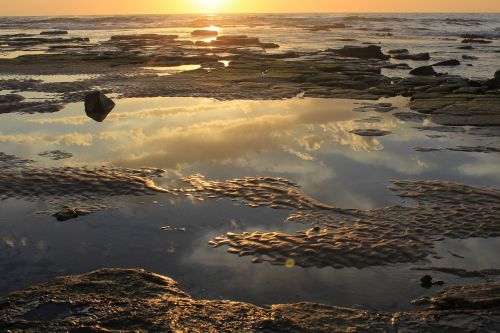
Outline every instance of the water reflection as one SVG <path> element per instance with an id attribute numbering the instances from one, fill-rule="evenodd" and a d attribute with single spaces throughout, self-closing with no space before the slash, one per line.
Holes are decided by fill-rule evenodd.
<path id="1" fill-rule="evenodd" d="M 163 182 L 172 182 L 182 176 L 200 172 L 210 179 L 225 179 L 249 176 L 280 176 L 297 182 L 310 197 L 339 207 L 368 208 L 400 203 L 386 188 L 389 180 L 414 178 L 447 180 L 474 185 L 499 187 L 499 155 L 443 151 L 426 153 L 414 151 L 414 147 L 448 147 L 484 144 L 481 138 L 461 133 L 448 133 L 441 138 L 428 137 L 432 133 L 412 128 L 421 124 L 399 122 L 390 113 L 352 112 L 359 102 L 349 100 L 297 99 L 282 101 L 222 101 L 188 98 L 155 98 L 151 99 L 118 99 L 116 108 L 103 123 L 96 123 L 86 117 L 82 103 L 71 104 L 59 113 L 27 115 L 5 114 L 0 123 L 0 151 L 35 160 L 39 166 L 73 166 L 113 164 L 129 167 L 157 167 L 169 169 Z M 293 233 L 299 226 L 282 223 L 288 215 L 286 211 L 236 206 L 228 200 L 215 201 L 177 200 L 164 196 L 148 197 L 114 197 L 115 208 L 79 218 L 70 222 L 58 223 L 54 218 L 31 214 L 51 207 L 48 202 L 27 203 L 20 200 L 8 200 L 0 203 L 0 276 L 0 294 L 58 275 L 83 272 L 102 267 L 142 267 L 174 278 L 195 297 L 228 298 L 261 303 L 302 301 L 306 300 L 348 306 L 356 305 L 386 309 L 407 308 L 409 299 L 422 293 L 417 287 L 420 273 L 409 270 L 408 266 L 345 270 L 288 268 L 252 264 L 247 260 L 209 248 L 207 241 L 228 231 L 282 231 Z M 432 264 L 488 267 L 499 266 L 498 257 L 493 254 L 499 241 L 494 240 L 485 245 L 475 245 L 471 251 L 487 254 L 486 259 L 471 255 L 457 263 L 446 256 Z M 370 129 L 391 130 L 391 136 L 366 138 L 351 134 L 352 129 Z M 63 150 L 74 155 L 73 159 L 54 161 L 38 156 L 42 151 Z M 406 99 L 397 98 L 385 100 L 405 111 Z M 167 225 L 177 228 L 186 228 L 186 232 L 163 232 L 159 229 Z M 362 120 L 377 116 L 378 122 Z"/>

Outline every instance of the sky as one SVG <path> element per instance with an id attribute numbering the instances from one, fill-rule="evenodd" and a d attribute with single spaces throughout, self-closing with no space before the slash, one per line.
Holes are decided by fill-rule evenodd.
<path id="1" fill-rule="evenodd" d="M 157 14 L 180 13 L 214 13 L 221 12 L 225 13 L 294 12 L 493 12 L 500 13 L 500 0 L 412 0 L 408 1 L 400 0 L 256 0 L 120 0 L 0 0 L 0 15 L 19 15 L 23 16 L 36 15 L 93 15 L 124 14 Z"/>

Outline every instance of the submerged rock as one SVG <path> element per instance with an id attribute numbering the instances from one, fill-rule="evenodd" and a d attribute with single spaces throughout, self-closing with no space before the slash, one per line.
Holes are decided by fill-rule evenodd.
<path id="1" fill-rule="evenodd" d="M 422 67 L 418 67 L 410 71 L 411 76 L 412 75 L 423 76 L 432 76 L 437 74 L 437 73 L 433 68 L 432 66 L 420 66 Z"/>
<path id="2" fill-rule="evenodd" d="M 101 122 L 105 120 L 108 114 L 112 111 L 116 104 L 109 98 L 99 91 L 95 91 L 90 93 L 86 95 L 85 100 L 85 111 L 87 116 L 98 122 Z"/>

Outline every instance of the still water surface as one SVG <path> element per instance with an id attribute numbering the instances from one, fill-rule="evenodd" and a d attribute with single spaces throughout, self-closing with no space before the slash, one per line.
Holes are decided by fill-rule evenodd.
<path id="1" fill-rule="evenodd" d="M 387 188 L 391 179 L 437 179 L 479 186 L 500 187 L 500 154 L 469 153 L 452 151 L 418 152 L 415 147 L 452 148 L 458 146 L 499 146 L 499 137 L 470 135 L 466 133 L 423 131 L 415 128 L 429 123 L 402 122 L 391 116 L 393 112 L 407 111 L 405 98 L 394 98 L 377 101 L 391 103 L 398 108 L 391 112 L 353 111 L 369 101 L 300 98 L 276 101 L 221 101 L 197 98 L 151 98 L 147 99 L 116 99 L 117 106 L 103 123 L 97 123 L 85 116 L 82 103 L 73 103 L 58 113 L 26 115 L 12 114 L 0 115 L 0 151 L 35 160 L 38 166 L 89 166 L 112 165 L 137 168 L 154 167 L 165 169 L 167 174 L 156 182 L 168 186 L 179 185 L 179 177 L 200 173 L 211 179 L 229 179 L 250 176 L 278 176 L 297 182 L 306 194 L 323 202 L 345 208 L 370 208 L 398 204 L 412 204 L 394 196 Z M 417 282 L 422 273 L 409 270 L 417 264 L 359 269 L 308 268 L 272 266 L 266 263 L 252 264 L 249 259 L 226 253 L 224 248 L 213 249 L 206 243 L 212 238 L 230 231 L 294 231 L 305 227 L 284 222 L 290 211 L 240 206 L 229 200 L 203 201 L 175 198 L 163 194 L 146 197 L 113 197 L 114 208 L 64 222 L 58 222 L 52 217 L 34 213 L 51 207 L 47 201 L 30 202 L 20 199 L 7 199 L 0 204 L 0 295 L 58 275 L 80 273 L 104 267 L 140 267 L 171 277 L 179 282 L 182 289 L 199 298 L 223 298 L 265 304 L 301 301 L 311 301 L 337 305 L 390 310 L 410 308 L 409 302 L 412 297 L 435 292 L 421 289 Z M 443 259 L 431 259 L 419 265 L 454 266 L 464 268 L 485 268 L 500 267 L 500 259 L 497 255 L 499 239 L 471 240 L 447 240 L 437 246 Z M 389 135 L 381 137 L 361 137 L 349 131 L 368 128 L 392 131 Z M 55 161 L 39 156 L 41 152 L 56 149 L 72 153 L 72 158 Z M 187 229 L 183 231 L 159 231 L 165 225 Z M 443 276 L 448 284 L 459 281 L 449 276 Z M 464 257 L 460 258 L 450 255 L 450 249 Z"/>

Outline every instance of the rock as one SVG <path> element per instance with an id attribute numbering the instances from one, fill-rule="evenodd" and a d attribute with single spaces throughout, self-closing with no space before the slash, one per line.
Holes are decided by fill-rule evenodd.
<path id="1" fill-rule="evenodd" d="M 360 136 L 372 137 L 375 136 L 384 136 L 392 133 L 389 131 L 380 130 L 376 129 L 356 129 L 358 130 L 353 130 L 349 132 L 351 133 Z"/>
<path id="2" fill-rule="evenodd" d="M 500 70 L 497 70 L 494 75 L 494 78 L 486 82 L 486 86 L 490 89 L 499 89 L 500 87 Z"/>
<path id="3" fill-rule="evenodd" d="M 466 50 L 470 50 L 474 49 L 474 47 L 469 45 L 464 45 L 466 46 L 460 46 L 456 48 L 459 49 Z"/>
<path id="4" fill-rule="evenodd" d="M 403 54 L 401 53 L 409 54 L 409 50 L 407 49 L 393 49 L 388 51 L 389 54 Z"/>
<path id="5" fill-rule="evenodd" d="M 100 91 L 96 91 L 90 93 L 86 95 L 85 100 L 85 111 L 87 116 L 98 122 L 101 122 L 105 120 L 108 114 L 112 111 L 115 106 L 115 103 L 101 92 Z"/>
<path id="6" fill-rule="evenodd" d="M 426 305 L 430 307 L 421 310 L 398 312 L 386 312 L 333 306 L 307 302 L 261 306 L 235 301 L 194 299 L 180 289 L 177 282 L 167 277 L 140 269 L 128 269 L 108 268 L 81 275 L 65 276 L 7 295 L 0 300 L 0 316 L 2 324 L 2 332 L 206 332 L 256 332 L 267 333 L 288 332 L 292 333 L 307 332 L 323 333 L 338 332 L 472 332 L 497 332 L 500 324 L 498 313 L 500 306 L 500 285 L 493 283 L 476 284 L 447 288 L 434 297 L 425 296 L 413 301 L 413 305 Z"/>
<path id="7" fill-rule="evenodd" d="M 53 30 L 49 31 L 43 31 L 39 34 L 42 35 L 67 35 L 68 33 L 68 31 L 62 30 Z"/>
<path id="8" fill-rule="evenodd" d="M 410 54 L 406 53 L 401 53 L 393 56 L 394 59 L 403 60 L 426 61 L 431 59 L 429 53 Z"/>
<path id="9" fill-rule="evenodd" d="M 466 39 L 490 39 L 486 36 L 481 34 L 477 34 L 465 33 L 466 34 L 461 34 L 460 37 Z"/>
<path id="10" fill-rule="evenodd" d="M 395 64 L 392 64 L 384 66 L 381 68 L 394 69 L 399 69 L 408 70 L 412 69 L 408 64 L 404 63 L 399 63 Z"/>
<path id="11" fill-rule="evenodd" d="M 431 66 L 459 66 L 461 64 L 460 61 L 459 61 L 455 59 L 451 59 L 451 60 L 442 61 L 434 64 Z"/>
<path id="12" fill-rule="evenodd" d="M 489 44 L 493 42 L 491 40 L 477 39 L 469 38 L 467 39 L 462 40 L 462 43 L 470 43 L 485 44 Z"/>
<path id="13" fill-rule="evenodd" d="M 418 67 L 414 69 L 411 71 L 410 72 L 411 75 L 424 76 L 432 76 L 437 74 L 433 68 L 432 66 L 421 66 L 423 67 Z"/>
<path id="14" fill-rule="evenodd" d="M 478 58 L 479 57 L 467 55 L 462 55 L 462 59 L 467 60 L 477 60 Z"/>
<path id="15" fill-rule="evenodd" d="M 195 45 L 200 46 L 234 47 L 239 47 L 243 46 L 252 47 L 252 46 L 257 47 L 261 47 L 265 49 L 270 48 L 279 48 L 279 45 L 274 43 L 263 43 L 256 37 L 249 37 L 245 35 L 224 35 L 219 37 L 215 40 L 210 42 L 206 42 L 200 41 L 196 42 Z"/>
<path id="16" fill-rule="evenodd" d="M 433 285 L 432 280 L 433 280 L 431 276 L 429 275 L 425 275 L 421 277 L 420 282 L 421 287 L 428 289 L 430 289 L 432 286 Z"/>
<path id="17" fill-rule="evenodd" d="M 380 46 L 374 45 L 370 45 L 365 47 L 355 46 L 345 46 L 341 49 L 330 49 L 327 51 L 332 52 L 345 57 L 349 57 L 363 59 L 377 59 L 386 60 L 390 58 L 390 56 L 383 54 Z"/>
<path id="18" fill-rule="evenodd" d="M 65 208 L 58 211 L 51 216 L 55 216 L 57 220 L 63 222 L 72 219 L 78 218 L 79 216 L 83 216 L 91 213 L 88 211 L 83 209 L 75 208 Z"/>
<path id="19" fill-rule="evenodd" d="M 52 160 L 58 160 L 67 159 L 73 157 L 73 153 L 72 155 L 71 153 L 59 150 L 54 150 L 50 151 L 45 151 L 37 155 L 48 158 Z"/>
<path id="20" fill-rule="evenodd" d="M 191 34 L 192 36 L 203 37 L 216 37 L 218 36 L 218 32 L 214 30 L 194 30 Z"/>
<path id="21" fill-rule="evenodd" d="M 21 102 L 25 99 L 23 96 L 14 94 L 9 94 L 5 95 L 0 95 L 0 104 L 16 103 Z"/>

